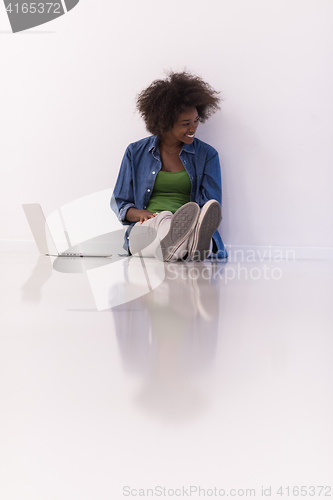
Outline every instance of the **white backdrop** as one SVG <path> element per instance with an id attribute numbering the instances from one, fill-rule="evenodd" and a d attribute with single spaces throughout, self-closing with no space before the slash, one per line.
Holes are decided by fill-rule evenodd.
<path id="1" fill-rule="evenodd" d="M 199 128 L 197 136 L 219 150 L 223 173 L 223 208 L 222 237 L 227 245 L 289 245 L 333 248 L 332 214 L 333 104 L 333 32 L 332 28 L 333 4 L 332 0 L 214 0 L 183 2 L 176 0 L 128 0 L 124 2 L 105 0 L 82 0 L 72 11 L 56 20 L 26 32 L 11 34 L 5 10 L 0 4 L 0 109 L 1 145 L 0 240 L 31 240 L 31 234 L 20 203 L 40 202 L 47 214 L 77 198 L 113 187 L 125 148 L 129 143 L 148 135 L 140 118 L 135 112 L 135 96 L 154 79 L 163 77 L 165 70 L 179 71 L 186 69 L 201 76 L 222 93 L 224 100 L 221 111 Z"/>

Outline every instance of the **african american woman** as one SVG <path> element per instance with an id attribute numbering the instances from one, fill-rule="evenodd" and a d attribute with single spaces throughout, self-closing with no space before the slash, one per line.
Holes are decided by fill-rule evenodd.
<path id="1" fill-rule="evenodd" d="M 137 100 L 137 108 L 144 120 L 147 129 L 152 135 L 129 145 L 125 152 L 111 202 L 111 206 L 122 223 L 129 226 L 126 235 L 125 247 L 131 255 L 140 251 L 144 257 L 155 257 L 165 261 L 175 261 L 181 259 L 201 261 L 208 257 L 222 259 L 227 257 L 227 253 L 218 230 L 221 219 L 222 188 L 221 183 L 221 172 L 218 154 L 214 148 L 197 138 L 196 133 L 199 122 L 205 122 L 209 116 L 219 109 L 220 99 L 216 91 L 199 77 L 186 72 L 169 74 L 165 80 L 157 80 L 139 94 Z M 142 239 L 133 237 L 139 227 L 146 227 L 154 230 L 153 241 L 143 243 Z"/>

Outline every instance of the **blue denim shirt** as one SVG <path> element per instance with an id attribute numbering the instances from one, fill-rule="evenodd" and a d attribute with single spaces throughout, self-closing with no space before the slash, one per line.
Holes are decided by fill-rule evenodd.
<path id="1" fill-rule="evenodd" d="M 111 208 L 116 213 L 119 220 L 125 225 L 130 225 L 129 229 L 126 233 L 126 239 L 134 223 L 125 220 L 128 208 L 146 209 L 153 190 L 156 177 L 162 167 L 157 136 L 150 136 L 129 145 L 126 150 L 122 161 L 118 177 L 111 200 Z M 221 170 L 218 154 L 214 148 L 200 140 L 195 138 L 191 145 L 183 144 L 179 156 L 189 176 L 191 183 L 191 201 L 196 202 L 201 208 L 209 199 L 216 199 L 221 205 L 222 201 Z M 227 257 L 227 253 L 218 230 L 213 235 L 214 242 L 213 249 L 214 257 L 221 259 Z M 128 251 L 128 244 L 126 240 L 124 247 Z"/>

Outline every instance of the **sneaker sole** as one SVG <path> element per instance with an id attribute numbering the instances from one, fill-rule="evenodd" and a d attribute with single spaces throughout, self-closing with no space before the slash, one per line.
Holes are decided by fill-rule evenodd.
<path id="1" fill-rule="evenodd" d="M 193 261 L 203 261 L 208 257 L 211 239 L 214 233 L 217 229 L 221 220 L 221 205 L 215 200 L 210 204 L 204 206 L 200 214 L 194 236 L 192 247 L 189 252 L 190 256 Z"/>
<path id="2" fill-rule="evenodd" d="M 200 213 L 200 208 L 195 202 L 189 202 L 178 209 L 173 216 L 168 234 L 161 240 L 160 244 L 162 252 L 163 261 L 167 261 L 171 259 L 180 246 L 188 237 L 194 229 Z"/>

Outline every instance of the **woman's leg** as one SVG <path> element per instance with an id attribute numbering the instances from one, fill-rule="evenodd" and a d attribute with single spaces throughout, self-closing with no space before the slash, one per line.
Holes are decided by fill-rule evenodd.
<path id="1" fill-rule="evenodd" d="M 219 225 L 221 220 L 221 205 L 215 200 L 209 200 L 202 208 L 195 228 L 189 238 L 189 258 L 193 261 L 203 261 L 208 257 L 212 250 L 212 237 Z"/>
<path id="2" fill-rule="evenodd" d="M 176 261 L 184 258 L 188 252 L 188 242 L 189 236 L 194 229 L 195 225 L 200 213 L 199 206 L 195 203 L 191 202 L 181 207 L 175 214 L 168 211 L 164 211 L 142 223 L 136 223 L 131 232 L 129 238 L 129 247 L 132 254 L 140 253 L 143 257 L 154 257 L 166 261 Z M 154 232 L 156 236 L 154 239 Z"/>
<path id="3" fill-rule="evenodd" d="M 157 257 L 160 258 L 164 261 L 172 261 L 182 259 L 184 259 L 188 248 L 188 241 L 189 237 L 194 230 L 200 214 L 200 210 L 199 205 L 194 202 L 189 202 L 179 208 L 172 217 L 169 231 L 160 243 L 161 255 Z"/>
<path id="4" fill-rule="evenodd" d="M 135 224 L 130 234 L 129 241 L 129 247 L 132 254 L 137 254 L 139 251 L 143 257 L 156 257 L 156 253 L 160 246 L 160 242 L 167 234 L 170 228 L 171 221 L 173 214 L 169 211 L 164 211 L 159 213 L 154 217 L 142 223 L 138 222 Z M 146 246 L 145 244 L 149 239 L 148 234 L 146 238 L 145 237 L 144 228 L 149 228 L 156 231 L 156 236 L 154 240 Z M 143 234 L 143 238 L 139 237 Z"/>

